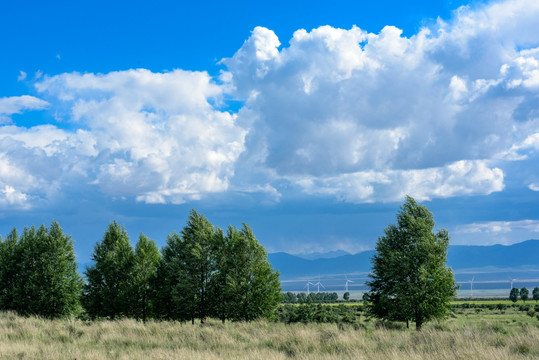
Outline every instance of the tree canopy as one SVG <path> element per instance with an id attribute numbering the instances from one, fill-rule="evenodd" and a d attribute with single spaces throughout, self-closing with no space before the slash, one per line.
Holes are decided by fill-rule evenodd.
<path id="1" fill-rule="evenodd" d="M 450 310 L 450 302 L 456 294 L 456 286 L 452 270 L 446 266 L 447 248 L 449 244 L 449 235 L 445 228 L 433 233 L 435 223 L 432 214 L 426 207 L 419 204 L 411 197 L 406 197 L 405 201 L 397 215 L 397 225 L 392 224 L 386 227 L 383 236 L 378 239 L 376 246 L 376 252 L 372 259 L 373 269 L 367 284 L 370 288 L 366 297 L 368 301 L 367 308 L 368 313 L 372 316 L 391 321 L 415 321 L 417 331 L 421 329 L 423 323 L 432 319 L 447 316 Z"/>
<path id="2" fill-rule="evenodd" d="M 22 314 L 33 314 L 51 318 L 65 316 L 78 313 L 81 309 L 79 301 L 82 287 L 82 280 L 77 270 L 77 266 L 72 239 L 65 234 L 57 222 L 53 221 L 48 229 L 42 224 L 37 230 L 34 226 L 25 228 L 20 238 L 15 228 L 9 235 L 4 242 L 0 242 L 0 309 L 9 310 L 14 310 Z"/>
<path id="3" fill-rule="evenodd" d="M 91 259 L 96 262 L 85 270 L 87 282 L 84 287 L 83 303 L 86 310 L 91 317 L 106 317 L 113 319 L 119 316 L 126 316 L 130 313 L 132 304 L 130 294 L 134 263 L 134 253 L 127 233 L 124 227 L 113 221 L 108 227 L 101 242 L 96 243 Z"/>

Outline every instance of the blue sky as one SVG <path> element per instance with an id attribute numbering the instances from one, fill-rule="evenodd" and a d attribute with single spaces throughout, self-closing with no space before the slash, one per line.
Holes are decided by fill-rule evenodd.
<path id="1" fill-rule="evenodd" d="M 247 1 L 182 3 L 173 1 L 133 2 L 75 1 L 19 1 L 2 4 L 0 13 L 0 233 L 5 236 L 11 228 L 57 221 L 73 237 L 80 261 L 86 262 L 110 220 L 124 224 L 134 243 L 141 231 L 163 245 L 169 232 L 180 231 L 191 208 L 199 210 L 218 226 L 249 224 L 268 251 L 309 252 L 341 249 L 352 252 L 371 249 L 387 224 L 392 223 L 406 193 L 430 207 L 438 226 L 448 228 L 454 244 L 508 244 L 539 237 L 539 19 L 539 3 L 529 0 L 487 2 L 443 1 L 385 1 L 374 2 L 338 1 L 255 2 Z"/>

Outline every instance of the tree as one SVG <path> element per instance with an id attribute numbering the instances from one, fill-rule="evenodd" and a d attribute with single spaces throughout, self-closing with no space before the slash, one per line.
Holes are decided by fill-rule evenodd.
<path id="1" fill-rule="evenodd" d="M 130 296 L 131 290 L 131 283 L 133 278 L 134 258 L 133 248 L 130 244 L 128 235 L 124 227 L 113 221 L 108 227 L 101 242 L 96 244 L 91 258 L 95 263 L 86 269 L 85 273 L 87 281 L 84 287 L 83 304 L 90 317 L 107 317 L 111 319 L 121 316 L 129 315 L 132 303 Z"/>
<path id="2" fill-rule="evenodd" d="M 288 303 L 292 304 L 297 302 L 297 299 L 296 294 L 295 294 L 291 292 L 288 292 L 283 295 L 283 301 L 284 303 Z"/>
<path id="3" fill-rule="evenodd" d="M 14 303 L 14 297 L 16 289 L 16 284 L 18 283 L 20 275 L 19 273 L 21 264 L 21 255 L 17 230 L 14 228 L 2 243 L 0 239 L 0 310 L 15 310 Z"/>
<path id="4" fill-rule="evenodd" d="M 194 323 L 196 317 L 204 323 L 211 310 L 211 287 L 214 283 L 212 278 L 217 272 L 215 247 L 219 233 L 205 217 L 194 210 L 191 210 L 186 226 L 182 229 L 181 234 L 175 233 L 170 234 L 167 240 L 167 244 L 163 249 L 163 262 L 158 270 L 157 293 L 158 314 L 162 317 L 184 321 L 189 320 Z"/>
<path id="5" fill-rule="evenodd" d="M 156 245 L 154 240 L 148 239 L 148 237 L 141 233 L 135 248 L 134 259 L 134 266 L 132 286 L 132 300 L 133 302 L 132 313 L 138 319 L 142 318 L 145 323 L 150 314 L 152 307 L 152 280 L 161 261 L 161 255 Z"/>
<path id="6" fill-rule="evenodd" d="M 533 290 L 532 294 L 533 298 L 536 302 L 539 301 L 539 287 L 535 287 Z"/>
<path id="7" fill-rule="evenodd" d="M 519 291 L 518 288 L 512 288 L 510 292 L 510 293 L 509 297 L 512 302 L 516 303 L 518 300 L 519 295 Z"/>
<path id="8" fill-rule="evenodd" d="M 376 252 L 372 259 L 373 269 L 367 284 L 370 289 L 366 297 L 368 301 L 367 310 L 370 315 L 383 319 L 393 321 L 415 321 L 417 331 L 421 329 L 423 323 L 434 318 L 446 317 L 450 311 L 450 302 L 456 294 L 456 287 L 452 270 L 446 266 L 447 248 L 449 244 L 449 235 L 445 228 L 433 234 L 434 222 L 432 213 L 424 206 L 417 204 L 413 198 L 407 197 L 397 216 L 397 225 L 390 225 L 384 230 L 385 235 L 379 238 L 376 247 Z"/>
<path id="9" fill-rule="evenodd" d="M 280 302 L 282 295 L 278 272 L 274 271 L 267 259 L 267 254 L 264 248 L 259 243 L 248 225 L 243 224 L 242 229 L 238 230 L 234 227 L 229 227 L 226 235 L 231 263 L 235 265 L 229 269 L 227 277 L 227 289 L 228 317 L 235 321 L 242 320 L 249 321 L 261 317 L 270 317 Z"/>
<path id="10" fill-rule="evenodd" d="M 48 229 L 43 224 L 36 230 L 34 226 L 24 229 L 22 236 L 18 237 L 15 228 L 8 236 L 5 242 L 1 244 L 0 249 L 1 266 L 0 271 L 0 280 L 2 284 L 0 295 L 0 304 L 3 309 L 11 309 L 23 314 L 33 314 L 49 318 L 53 318 L 80 313 L 80 295 L 82 287 L 82 281 L 77 269 L 72 239 L 64 234 L 59 224 L 54 220 Z"/>
<path id="11" fill-rule="evenodd" d="M 182 255 L 182 260 L 185 273 L 184 281 L 187 285 L 180 291 L 185 291 L 185 294 L 176 294 L 176 296 L 183 297 L 184 295 L 193 302 L 192 315 L 192 321 L 196 318 L 200 319 L 201 323 L 204 323 L 210 311 L 210 286 L 212 282 L 212 276 L 216 273 L 215 251 L 214 253 L 215 231 L 213 225 L 208 221 L 204 215 L 198 213 L 194 210 L 191 210 L 187 223 L 181 233 L 181 238 L 183 242 L 184 251 Z"/>
<path id="12" fill-rule="evenodd" d="M 343 299 L 347 301 L 350 299 L 350 294 L 349 292 L 345 292 L 343 295 Z"/>
<path id="13" fill-rule="evenodd" d="M 526 302 L 524 301 L 528 300 L 529 294 L 529 290 L 525 287 L 524 287 L 520 289 L 520 297 L 523 302 Z"/>

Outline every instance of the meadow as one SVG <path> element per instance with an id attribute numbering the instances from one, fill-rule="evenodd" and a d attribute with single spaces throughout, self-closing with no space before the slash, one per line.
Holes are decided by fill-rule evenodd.
<path id="1" fill-rule="evenodd" d="M 265 320 L 250 322 L 225 322 L 211 320 L 203 325 L 163 321 L 150 321 L 145 323 L 131 319 L 88 321 L 73 318 L 52 320 L 36 317 L 22 317 L 10 312 L 0 313 L 0 359 L 233 359 L 341 359 L 345 358 L 370 359 L 522 359 L 539 358 L 539 320 L 536 315 L 512 306 L 501 311 L 471 306 L 455 308 L 451 317 L 443 321 L 427 323 L 421 332 L 405 328 L 403 324 L 383 323 L 361 316 L 353 324 L 341 323 L 299 323 L 287 324 Z"/>

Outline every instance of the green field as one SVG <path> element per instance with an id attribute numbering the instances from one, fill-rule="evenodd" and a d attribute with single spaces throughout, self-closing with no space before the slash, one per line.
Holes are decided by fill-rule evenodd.
<path id="1" fill-rule="evenodd" d="M 528 359 L 539 358 L 539 321 L 537 314 L 520 311 L 518 307 L 509 307 L 504 310 L 491 310 L 478 307 L 454 309 L 453 315 L 444 321 L 427 323 L 421 332 L 405 328 L 402 324 L 383 323 L 360 316 L 354 324 L 333 324 L 303 323 L 286 324 L 262 320 L 249 323 L 209 321 L 205 325 L 162 321 L 151 321 L 146 324 L 129 319 L 114 321 L 84 321 L 76 319 L 47 320 L 35 317 L 20 317 L 13 313 L 0 313 L 0 359 L 224 359 L 425 359 Z"/>

